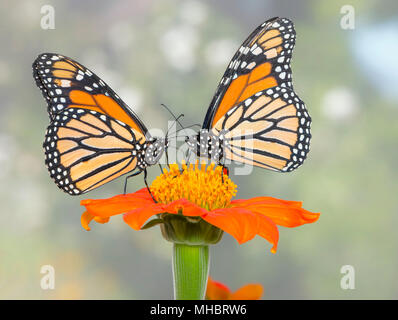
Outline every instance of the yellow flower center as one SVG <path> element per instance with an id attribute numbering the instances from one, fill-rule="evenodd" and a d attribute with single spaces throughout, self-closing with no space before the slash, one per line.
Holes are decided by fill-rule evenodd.
<path id="1" fill-rule="evenodd" d="M 160 203 L 167 204 L 176 200 L 183 198 L 208 210 L 227 207 L 237 192 L 237 186 L 228 176 L 223 173 L 222 167 L 211 164 L 206 167 L 206 164 L 199 165 L 197 161 L 196 164 L 188 166 L 182 163 L 182 169 L 176 164 L 171 164 L 169 170 L 164 169 L 162 174 L 155 179 L 151 185 L 150 189 L 155 199 Z"/>

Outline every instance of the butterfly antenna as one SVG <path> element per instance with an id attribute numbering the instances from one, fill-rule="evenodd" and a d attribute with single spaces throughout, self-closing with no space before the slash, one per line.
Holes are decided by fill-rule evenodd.
<path id="1" fill-rule="evenodd" d="M 197 123 L 195 124 L 194 124 L 181 128 L 181 129 L 176 131 L 176 133 L 177 133 L 185 129 L 191 128 L 196 126 L 198 127 L 202 127 L 201 124 Z"/>
<path id="2" fill-rule="evenodd" d="M 165 137 L 165 145 L 166 143 L 165 149 L 166 163 L 168 168 L 170 169 L 168 153 L 168 137 L 169 131 L 173 128 L 174 124 L 167 130 Z M 179 119 L 183 117 L 184 115 L 185 114 L 181 114 L 177 117 L 175 117 L 175 116 L 166 106 L 162 104 L 172 115 L 175 119 L 175 122 L 173 123 L 178 123 L 182 128 L 181 122 L 180 124 Z"/>
<path id="3" fill-rule="evenodd" d="M 162 102 L 161 106 L 162 106 L 172 115 L 176 122 L 177 123 L 181 126 L 182 129 L 183 127 L 181 123 L 180 123 L 179 119 L 181 116 L 185 116 L 182 114 L 178 117 L 176 117 L 172 111 L 164 104 Z"/>
<path id="4" fill-rule="evenodd" d="M 184 129 L 184 127 L 180 124 L 179 119 L 185 116 L 183 115 L 185 114 L 181 114 L 177 117 L 176 117 L 173 115 L 175 118 L 175 122 L 173 123 L 177 123 L 181 125 L 180 126 Z M 168 134 L 171 129 L 174 126 L 172 126 L 169 128 L 168 129 L 166 133 L 166 139 L 168 138 Z"/>
<path id="5" fill-rule="evenodd" d="M 185 129 L 188 129 L 196 126 L 201 127 L 201 125 L 199 124 L 192 124 L 194 125 L 190 125 L 182 128 L 176 131 L 176 133 L 177 135 L 169 138 L 171 138 L 182 137 L 178 135 L 179 132 Z"/>

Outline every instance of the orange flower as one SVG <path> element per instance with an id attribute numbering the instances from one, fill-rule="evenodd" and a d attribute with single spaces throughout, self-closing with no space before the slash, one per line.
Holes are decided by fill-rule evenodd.
<path id="1" fill-rule="evenodd" d="M 316 222 L 320 213 L 313 213 L 303 209 L 301 202 L 281 200 L 269 197 L 257 197 L 249 199 L 231 200 L 236 193 L 236 186 L 227 175 L 222 176 L 222 168 L 195 164 L 188 167 L 184 164 L 181 171 L 177 164 L 171 165 L 170 170 L 163 173 L 154 180 L 150 188 L 157 202 L 156 204 L 146 188 L 130 194 L 114 196 L 108 199 L 88 200 L 82 200 L 80 204 L 86 207 L 81 219 L 82 225 L 86 230 L 90 230 L 89 225 L 91 220 L 101 223 L 108 222 L 109 218 L 114 215 L 123 214 L 124 221 L 135 230 L 140 230 L 148 219 L 154 215 L 158 215 L 157 223 L 164 223 L 167 219 L 184 217 L 187 223 L 207 222 L 213 228 L 220 229 L 230 234 L 241 244 L 252 239 L 257 235 L 263 237 L 273 245 L 271 252 L 276 253 L 279 236 L 277 225 L 287 227 L 296 227 L 308 223 Z M 221 238 L 219 234 L 217 240 L 207 243 L 215 243 Z M 173 225 L 173 232 L 177 229 Z"/>
<path id="2" fill-rule="evenodd" d="M 206 299 L 209 300 L 259 300 L 263 293 L 263 289 L 262 285 L 258 284 L 248 284 L 240 288 L 236 291 L 232 293 L 230 289 L 225 285 L 219 282 L 212 280 L 209 276 L 208 280 L 206 294 Z"/>

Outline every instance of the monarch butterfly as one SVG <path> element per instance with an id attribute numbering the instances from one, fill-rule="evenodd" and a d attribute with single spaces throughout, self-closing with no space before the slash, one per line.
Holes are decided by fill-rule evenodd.
<path id="1" fill-rule="evenodd" d="M 122 175 L 134 171 L 131 175 L 126 178 L 125 187 L 126 192 L 127 178 L 143 172 L 146 185 L 146 168 L 157 163 L 168 145 L 167 139 L 150 136 L 146 127 L 137 116 L 118 96 L 109 86 L 92 72 L 77 62 L 60 54 L 46 53 L 39 55 L 33 64 L 33 75 L 36 82 L 48 104 L 48 112 L 50 119 L 50 124 L 47 129 L 43 146 L 45 153 L 45 162 L 52 178 L 60 189 L 72 195 L 78 195 L 92 190 Z"/>
<path id="2" fill-rule="evenodd" d="M 186 138 L 189 150 L 193 151 L 199 156 L 205 156 L 220 164 L 223 158 L 253 165 L 276 171 L 286 172 L 293 170 L 302 164 L 308 154 L 311 135 L 310 130 L 311 119 L 304 104 L 293 90 L 290 63 L 293 48 L 295 44 L 296 33 L 293 24 L 289 19 L 275 17 L 265 22 L 255 29 L 252 33 L 243 43 L 233 57 L 218 86 L 209 107 L 201 131 L 195 136 Z"/>

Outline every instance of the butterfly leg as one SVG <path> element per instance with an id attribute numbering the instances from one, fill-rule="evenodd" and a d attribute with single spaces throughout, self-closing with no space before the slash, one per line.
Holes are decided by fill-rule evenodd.
<path id="1" fill-rule="evenodd" d="M 190 164 L 191 153 L 189 149 L 188 148 L 185 154 L 186 164 L 187 168 L 189 168 Z M 183 169 L 181 169 L 180 171 L 181 175 L 183 173 Z"/>
<path id="2" fill-rule="evenodd" d="M 222 183 L 224 183 L 224 176 L 225 174 L 228 178 L 229 176 L 229 168 L 224 165 L 224 163 L 221 164 L 221 163 L 218 164 L 222 166 L 221 177 L 222 179 Z"/>
<path id="3" fill-rule="evenodd" d="M 166 158 L 166 163 L 168 168 L 170 169 L 169 160 L 168 154 L 168 150 L 167 149 L 165 154 Z"/>
<path id="4" fill-rule="evenodd" d="M 157 202 L 154 197 L 153 194 L 152 194 L 147 181 L 147 171 L 148 170 L 144 169 L 144 181 L 148 191 L 150 194 L 154 202 L 157 203 Z"/>
<path id="5" fill-rule="evenodd" d="M 141 172 L 142 174 L 142 171 L 138 171 L 130 175 L 125 178 L 124 191 L 124 195 L 126 194 L 127 186 L 127 180 L 132 177 L 139 175 Z"/>

